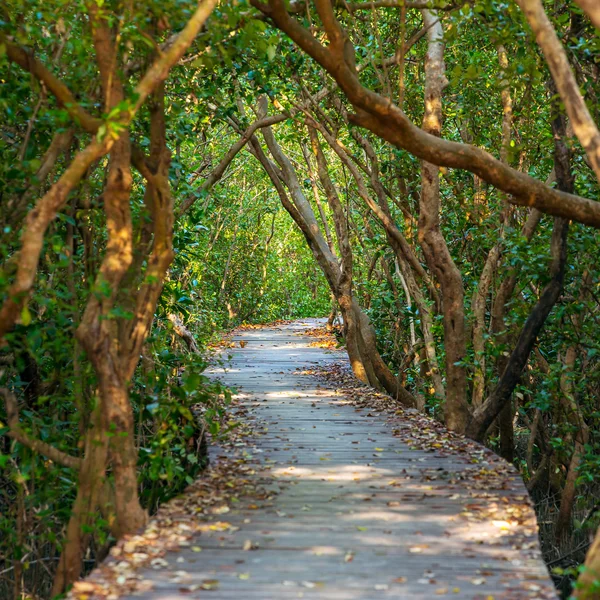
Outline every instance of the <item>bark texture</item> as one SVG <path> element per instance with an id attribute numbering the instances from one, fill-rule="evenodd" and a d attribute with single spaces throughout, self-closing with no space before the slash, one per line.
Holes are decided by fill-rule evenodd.
<path id="1" fill-rule="evenodd" d="M 584 569 L 578 579 L 576 587 L 572 595 L 579 600 L 600 600 L 600 527 L 589 550 L 588 551 L 584 565 Z"/>
<path id="2" fill-rule="evenodd" d="M 561 43 L 552 24 L 545 11 L 541 0 L 518 0 L 519 5 L 524 13 L 535 35 L 536 40 L 542 51 L 548 65 L 558 92 L 564 104 L 575 134 L 585 150 L 596 176 L 600 182 L 600 132 L 587 107 L 569 63 L 566 52 Z"/>
<path id="3" fill-rule="evenodd" d="M 466 369 L 464 364 L 466 352 L 466 340 L 464 310 L 464 290 L 461 274 L 450 253 L 440 226 L 440 206 L 439 169 L 437 165 L 423 161 L 421 169 L 421 189 L 418 237 L 428 266 L 439 282 L 442 294 L 442 309 L 444 328 L 444 342 L 446 354 L 446 384 L 445 421 L 448 428 L 463 434 L 469 421 L 469 409 L 467 401 Z M 447 84 L 445 75 L 443 29 L 435 11 L 423 10 L 423 17 L 427 32 L 428 48 L 425 60 L 425 107 L 422 130 L 435 137 L 441 136 L 442 118 L 442 93 Z"/>

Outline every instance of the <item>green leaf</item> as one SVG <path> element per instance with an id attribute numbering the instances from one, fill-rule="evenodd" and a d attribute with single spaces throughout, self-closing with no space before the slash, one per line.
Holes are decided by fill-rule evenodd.
<path id="1" fill-rule="evenodd" d="M 31 324 L 32 320 L 32 317 L 30 312 L 27 306 L 26 306 L 22 309 L 21 314 L 21 322 L 23 326 L 27 326 Z"/>

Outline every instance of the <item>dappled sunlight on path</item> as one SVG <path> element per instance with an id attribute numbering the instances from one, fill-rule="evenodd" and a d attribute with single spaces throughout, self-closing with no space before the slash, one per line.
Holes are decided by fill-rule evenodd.
<path id="1" fill-rule="evenodd" d="M 249 476 L 264 492 L 241 497 L 201 517 L 200 531 L 178 551 L 167 553 L 159 568 L 146 570 L 141 575 L 151 589 L 141 595 L 146 600 L 179 600 L 183 598 L 266 600 L 301 598 L 320 600 L 373 600 L 387 598 L 428 599 L 440 597 L 487 600 L 550 599 L 556 596 L 539 551 L 535 518 L 518 472 L 480 446 L 465 446 L 457 450 L 437 444 L 425 450 L 397 436 L 406 418 L 362 409 L 309 372 L 312 367 L 346 359 L 342 353 L 313 346 L 307 336 L 296 335 L 301 328 L 314 327 L 314 321 L 243 332 L 234 339 L 245 339 L 247 345 L 226 350 L 232 360 L 211 372 L 236 390 L 260 436 L 231 450 L 212 449 L 213 465 L 241 454 L 252 469 Z"/>

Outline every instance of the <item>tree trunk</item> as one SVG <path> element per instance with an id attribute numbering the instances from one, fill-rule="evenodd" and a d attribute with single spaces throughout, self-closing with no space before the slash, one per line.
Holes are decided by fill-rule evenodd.
<path id="1" fill-rule="evenodd" d="M 574 131 L 586 153 L 596 177 L 600 182 L 600 133 L 588 109 L 568 60 L 567 54 L 558 37 L 552 23 L 546 14 L 541 0 L 517 0 L 531 27 L 551 73 L 556 88 L 564 105 Z M 595 14 L 590 11 L 590 15 Z"/>
<path id="2" fill-rule="evenodd" d="M 421 331 L 423 336 L 424 346 L 428 368 L 426 376 L 430 377 L 433 384 L 434 395 L 442 402 L 445 398 L 445 390 L 438 362 L 435 340 L 433 336 L 433 319 L 430 308 L 427 301 L 417 283 L 412 271 L 403 259 L 399 249 L 389 237 L 388 239 L 396 254 L 397 264 L 403 276 L 407 286 L 419 310 Z"/>
<path id="3" fill-rule="evenodd" d="M 567 349 L 560 381 L 561 403 L 567 424 L 575 427 L 573 438 L 573 450 L 560 500 L 560 507 L 555 530 L 555 536 L 559 542 L 571 529 L 571 522 L 577 487 L 576 481 L 579 474 L 578 469 L 586 452 L 585 448 L 589 441 L 589 429 L 576 398 L 572 379 L 576 365 L 578 350 L 577 345 L 572 345 Z M 592 282 L 588 272 L 585 272 L 582 278 L 581 286 L 578 299 L 580 303 L 584 302 L 590 286 Z M 576 327 L 580 327 L 580 315 L 573 315 L 573 323 Z"/>
<path id="4" fill-rule="evenodd" d="M 101 493 L 105 483 L 105 472 L 108 454 L 108 445 L 109 439 L 100 404 L 98 404 L 93 411 L 85 438 L 84 456 L 79 472 L 77 494 L 67 528 L 64 544 L 55 576 L 51 596 L 63 593 L 72 582 L 79 578 L 83 563 L 83 559 L 87 546 L 88 532 L 97 518 L 97 513 L 101 499 Z"/>
<path id="5" fill-rule="evenodd" d="M 576 588 L 573 593 L 573 597 L 579 600 L 600 600 L 600 527 L 592 544 L 587 553 L 584 568 L 577 581 Z"/>
<path id="6" fill-rule="evenodd" d="M 421 190 L 418 238 L 428 265 L 440 284 L 442 295 L 442 307 L 446 356 L 446 388 L 445 419 L 448 429 L 464 434 L 468 423 L 469 411 L 466 395 L 467 391 L 467 382 L 465 365 L 466 347 L 464 308 L 464 293 L 462 277 L 451 256 L 440 227 L 439 167 L 424 161 L 421 168 Z M 441 133 L 442 110 L 441 103 L 443 90 L 447 84 L 443 55 L 444 50 L 442 26 L 435 11 L 424 9 L 422 12 L 429 42 L 425 63 L 425 110 L 422 127 L 426 132 L 439 137 Z"/>
<path id="7" fill-rule="evenodd" d="M 346 340 L 346 348 L 353 373 L 361 382 L 373 385 L 377 384 L 376 376 L 370 363 L 364 358 L 360 348 L 358 327 L 356 316 L 352 308 L 352 297 L 341 295 L 343 296 L 336 296 L 336 300 L 340 307 L 344 325 Z"/>
<path id="8" fill-rule="evenodd" d="M 567 220 L 557 217 L 554 221 L 551 243 L 551 251 L 550 280 L 544 288 L 537 303 L 533 308 L 524 326 L 497 385 L 485 402 L 475 411 L 468 429 L 468 436 L 478 440 L 483 440 L 488 428 L 511 399 L 512 394 L 521 377 L 537 338 L 547 318 L 558 299 L 562 289 L 567 259 L 567 240 L 569 224 Z M 571 193 L 573 189 L 573 178 L 570 165 L 570 152 L 565 142 L 566 126 L 562 116 L 556 116 L 552 123 L 555 147 L 554 159 L 556 179 L 560 190 Z"/>

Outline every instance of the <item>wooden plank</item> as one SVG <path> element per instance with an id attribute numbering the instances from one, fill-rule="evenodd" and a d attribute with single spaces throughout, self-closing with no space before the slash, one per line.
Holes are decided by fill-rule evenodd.
<path id="1" fill-rule="evenodd" d="M 226 511 L 196 517 L 204 524 L 227 521 L 228 528 L 198 534 L 178 551 L 166 552 L 164 568 L 140 570 L 138 577 L 153 584 L 153 589 L 130 597 L 145 600 L 175 600 L 181 598 L 228 600 L 284 600 L 300 598 L 319 600 L 357 600 L 449 598 L 483 600 L 557 599 L 541 555 L 531 508 L 522 503 L 527 491 L 515 471 L 500 480 L 477 482 L 477 472 L 496 469 L 496 459 L 482 451 L 476 455 L 415 449 L 393 435 L 394 429 L 411 427 L 411 423 L 371 409 L 359 410 L 317 380 L 297 373 L 314 365 L 340 360 L 344 355 L 308 345 L 314 340 L 298 333 L 319 323 L 312 320 L 271 328 L 237 332 L 233 340 L 247 340 L 246 348 L 226 348 L 223 355 L 232 355 L 225 368 L 214 367 L 211 375 L 236 388 L 261 434 L 244 447 L 211 450 L 211 462 L 243 451 L 256 472 L 248 478 L 273 493 L 269 498 L 241 498 Z M 494 506 L 504 516 L 506 507 L 519 507 L 512 522 L 494 518 Z M 215 582 L 212 590 L 201 589 L 207 580 Z"/>

